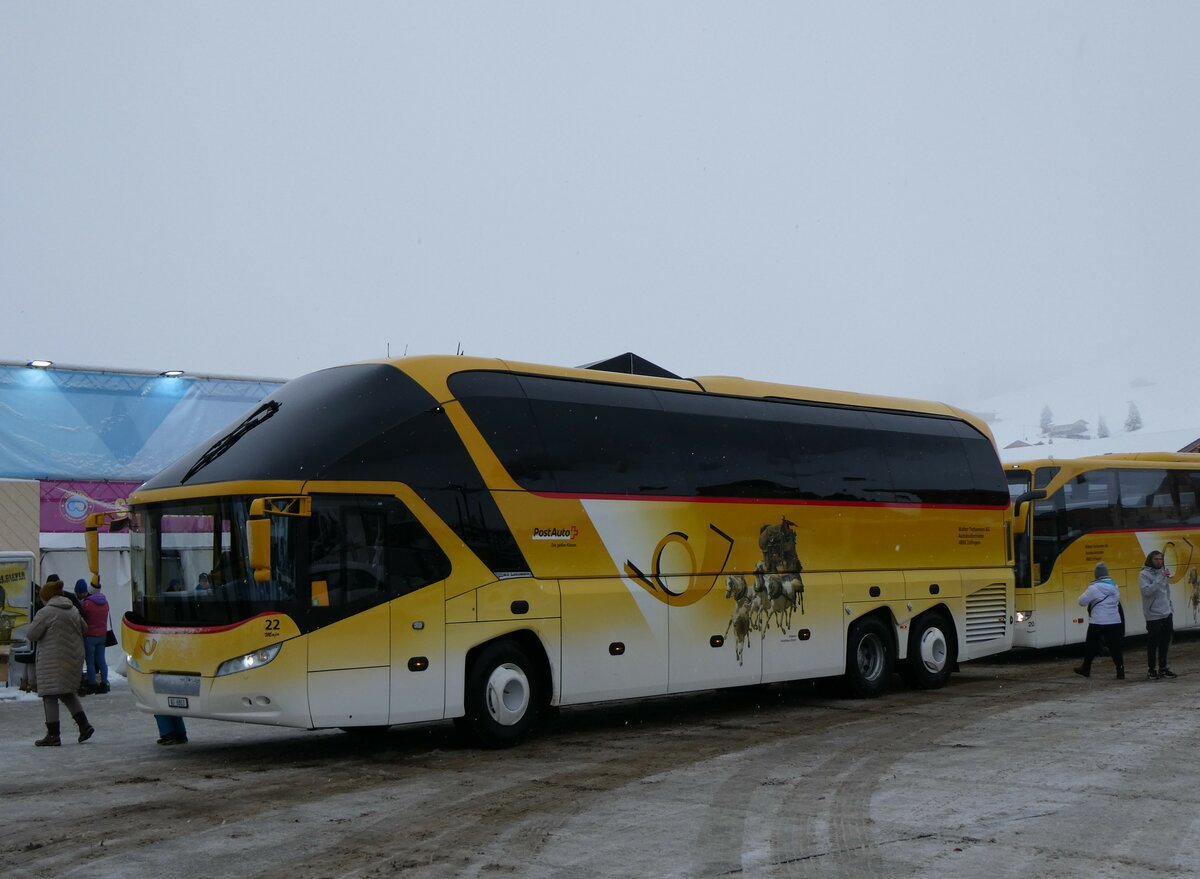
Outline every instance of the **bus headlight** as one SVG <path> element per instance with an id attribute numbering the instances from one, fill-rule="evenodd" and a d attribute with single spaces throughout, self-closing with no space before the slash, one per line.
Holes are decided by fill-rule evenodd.
<path id="1" fill-rule="evenodd" d="M 216 672 L 216 676 L 224 676 L 260 667 L 272 661 L 278 655 L 281 645 L 276 644 L 221 663 Z"/>
<path id="2" fill-rule="evenodd" d="M 138 672 L 142 671 L 136 659 L 133 655 L 126 654 L 126 662 L 127 666 Z"/>
<path id="3" fill-rule="evenodd" d="M 1017 611 L 1015 617 L 1017 623 L 1032 622 L 1034 619 L 1034 611 Z"/>

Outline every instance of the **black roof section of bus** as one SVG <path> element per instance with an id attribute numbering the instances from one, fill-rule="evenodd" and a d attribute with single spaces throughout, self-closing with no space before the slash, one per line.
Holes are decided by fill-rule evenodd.
<path id="1" fill-rule="evenodd" d="M 674 379 L 684 378 L 663 368 L 632 352 L 626 352 L 613 357 L 582 366 L 579 368 L 635 375 Z"/>

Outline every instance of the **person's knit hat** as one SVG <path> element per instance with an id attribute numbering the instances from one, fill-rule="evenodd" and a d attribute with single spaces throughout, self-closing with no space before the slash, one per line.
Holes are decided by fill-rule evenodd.
<path id="1" fill-rule="evenodd" d="M 1096 579 L 1105 578 L 1109 576 L 1109 570 L 1105 562 L 1101 561 L 1096 564 L 1094 571 L 1094 575 Z"/>
<path id="2" fill-rule="evenodd" d="M 57 574 L 52 574 L 47 577 L 45 584 L 41 587 L 40 594 L 41 600 L 45 603 L 54 597 L 62 594 L 63 583 Z"/>
<path id="3" fill-rule="evenodd" d="M 88 588 L 86 580 L 82 578 L 78 578 L 74 586 L 74 592 L 78 595 L 86 594 Z"/>

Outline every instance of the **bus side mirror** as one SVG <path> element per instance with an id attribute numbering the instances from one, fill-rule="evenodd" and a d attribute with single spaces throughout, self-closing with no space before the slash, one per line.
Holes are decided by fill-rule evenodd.
<path id="1" fill-rule="evenodd" d="M 264 515 L 258 518 L 254 518 L 253 513 L 247 524 L 248 541 L 250 564 L 255 582 L 263 583 L 269 581 L 271 577 L 271 548 L 270 544 L 271 528 L 271 520 Z"/>
<path id="2" fill-rule="evenodd" d="M 311 497 L 289 496 L 287 497 L 265 497 L 255 499 L 251 504 L 246 527 L 246 535 L 250 566 L 255 582 L 265 583 L 270 581 L 272 568 L 271 553 L 271 517 L 276 516 L 307 517 L 311 515 Z"/>
<path id="3" fill-rule="evenodd" d="M 1021 507 L 1025 504 L 1031 501 L 1045 499 L 1047 495 L 1046 491 L 1044 490 L 1034 490 L 1026 492 L 1018 496 L 1013 502 L 1014 518 L 1021 516 Z"/>

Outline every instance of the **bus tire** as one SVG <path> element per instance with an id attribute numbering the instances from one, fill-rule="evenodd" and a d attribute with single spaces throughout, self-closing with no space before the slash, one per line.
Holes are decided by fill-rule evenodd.
<path id="1" fill-rule="evenodd" d="M 942 613 L 928 613 L 919 618 L 910 630 L 907 659 L 901 664 L 900 672 L 902 677 L 910 686 L 920 689 L 938 689 L 946 684 L 955 665 L 956 657 L 956 646 L 953 628 Z"/>
<path id="2" fill-rule="evenodd" d="M 473 737 L 484 747 L 493 748 L 510 747 L 528 735 L 537 722 L 544 699 L 537 668 L 520 646 L 511 641 L 498 641 L 487 646 L 474 661 L 468 674 L 466 694 L 466 725 Z"/>
<path id="3" fill-rule="evenodd" d="M 894 668 L 894 652 L 890 635 L 881 621 L 873 617 L 868 617 L 853 624 L 848 632 L 845 682 L 852 695 L 862 698 L 870 698 L 880 695 L 887 687 Z"/>

